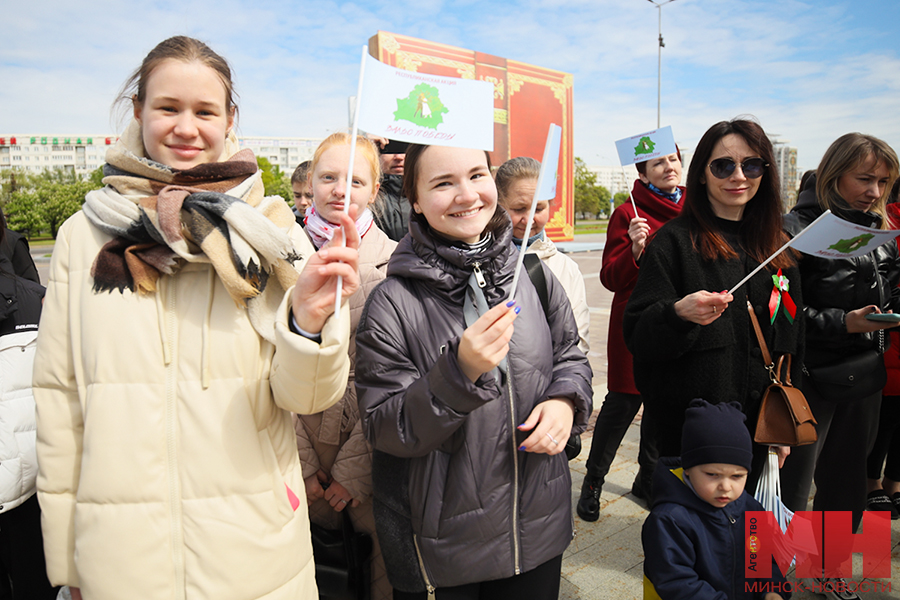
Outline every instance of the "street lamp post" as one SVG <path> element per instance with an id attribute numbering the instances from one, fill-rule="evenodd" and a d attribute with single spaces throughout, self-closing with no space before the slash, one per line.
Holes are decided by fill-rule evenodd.
<path id="1" fill-rule="evenodd" d="M 665 47 L 661 30 L 661 7 L 676 0 L 668 0 L 665 2 L 660 3 L 653 0 L 647 0 L 656 6 L 658 10 L 659 19 L 658 54 L 658 92 L 657 115 L 657 127 L 660 128 L 660 115 L 661 93 L 661 51 L 663 47 Z"/>

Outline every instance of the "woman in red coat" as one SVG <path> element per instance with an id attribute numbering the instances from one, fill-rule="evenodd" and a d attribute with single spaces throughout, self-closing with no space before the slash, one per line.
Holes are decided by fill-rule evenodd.
<path id="1" fill-rule="evenodd" d="M 608 392 L 596 421 L 587 468 L 577 509 L 578 516 L 587 522 L 599 519 L 599 501 L 602 485 L 629 425 L 641 407 L 641 398 L 634 382 L 631 353 L 626 349 L 622 329 L 624 310 L 638 277 L 640 259 L 649 237 L 664 224 L 679 214 L 681 207 L 680 201 L 685 188 L 681 187 L 682 167 L 680 151 L 676 153 L 636 164 L 640 179 L 635 181 L 632 196 L 638 210 L 637 217 L 631 202 L 626 202 L 615 209 L 609 222 L 600 275 L 601 283 L 614 294 L 609 322 L 607 351 L 608 359 Z M 642 421 L 639 457 L 640 470 L 631 492 L 639 498 L 649 499 L 651 480 L 657 457 L 650 426 L 645 417 Z"/>

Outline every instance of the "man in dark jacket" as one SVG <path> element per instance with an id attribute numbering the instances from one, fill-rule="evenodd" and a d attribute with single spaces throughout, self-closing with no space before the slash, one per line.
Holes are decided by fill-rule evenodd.
<path id="1" fill-rule="evenodd" d="M 407 234 L 408 230 L 410 207 L 408 200 L 401 194 L 402 186 L 406 144 L 402 144 L 381 138 L 372 138 L 382 151 L 381 156 L 381 164 L 383 176 L 378 196 L 374 206 L 373 214 L 376 225 L 391 239 L 398 242 Z"/>

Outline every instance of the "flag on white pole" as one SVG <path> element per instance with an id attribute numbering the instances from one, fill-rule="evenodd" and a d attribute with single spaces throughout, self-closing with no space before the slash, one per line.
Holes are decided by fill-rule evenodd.
<path id="1" fill-rule="evenodd" d="M 538 181 L 532 202 L 518 258 L 509 299 L 514 299 L 526 251 L 526 246 L 532 226 L 537 204 L 540 200 L 550 200 L 556 197 L 556 186 L 561 138 L 561 126 L 550 123 Z"/>
<path id="2" fill-rule="evenodd" d="M 872 229 L 843 220 L 827 210 L 769 257 L 728 292 L 730 294 L 740 287 L 782 252 L 789 247 L 804 253 L 829 259 L 858 257 L 869 253 L 878 247 L 893 240 L 900 235 L 900 231 Z"/>
<path id="3" fill-rule="evenodd" d="M 616 141 L 616 146 L 620 161 L 623 166 L 645 161 L 675 153 L 677 150 L 671 126 L 667 126 L 662 128 L 642 133 Z"/>
<path id="4" fill-rule="evenodd" d="M 549 129 L 536 191 L 532 209 L 532 216 L 537 201 L 547 200 L 551 200 L 556 197 L 561 139 L 561 126 L 551 123 Z"/>
<path id="5" fill-rule="evenodd" d="M 366 76 L 359 98 L 358 127 L 368 133 L 404 142 L 480 149 L 493 151 L 494 111 L 494 85 L 488 82 L 417 73 L 389 66 L 366 54 L 365 61 Z"/>
<path id="6" fill-rule="evenodd" d="M 832 214 L 828 215 L 817 223 L 815 228 L 810 227 L 808 233 L 801 239 L 796 239 L 790 244 L 793 248 L 804 253 L 825 258 L 848 258 L 861 256 L 869 253 L 878 247 L 896 238 L 900 231 L 874 229 L 855 224 L 844 220 Z"/>

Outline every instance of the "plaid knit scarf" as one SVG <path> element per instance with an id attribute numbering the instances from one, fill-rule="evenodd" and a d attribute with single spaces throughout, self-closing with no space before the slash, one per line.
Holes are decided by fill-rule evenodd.
<path id="1" fill-rule="evenodd" d="M 160 274 L 174 275 L 185 262 L 210 262 L 232 298 L 240 306 L 264 293 L 273 274 L 281 294 L 295 283 L 298 275 L 291 262 L 302 259 L 296 252 L 288 233 L 295 221 L 291 210 L 280 197 L 264 197 L 262 180 L 252 150 L 238 150 L 236 137 L 230 134 L 225 147 L 226 161 L 204 164 L 185 170 L 173 169 L 144 157 L 139 125 L 133 121 L 117 144 L 108 151 L 104 168 L 104 188 L 87 193 L 83 210 L 92 224 L 115 238 L 103 246 L 92 267 L 95 292 L 129 289 L 143 294 L 155 292 Z"/>

